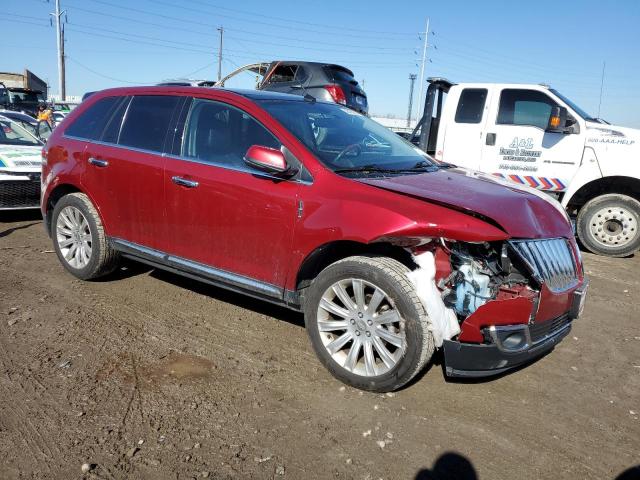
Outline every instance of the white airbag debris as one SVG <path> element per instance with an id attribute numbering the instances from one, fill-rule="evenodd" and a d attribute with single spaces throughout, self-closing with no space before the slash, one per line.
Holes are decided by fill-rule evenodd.
<path id="1" fill-rule="evenodd" d="M 434 339 L 435 347 L 441 347 L 444 339 L 448 340 L 460 333 L 458 321 L 454 310 L 446 307 L 443 302 L 435 281 L 436 268 L 434 256 L 432 252 L 425 252 L 413 257 L 418 267 L 416 270 L 411 271 L 407 275 L 410 281 L 414 284 L 418 298 L 421 300 L 429 317 L 430 331 L 431 329 Z"/>

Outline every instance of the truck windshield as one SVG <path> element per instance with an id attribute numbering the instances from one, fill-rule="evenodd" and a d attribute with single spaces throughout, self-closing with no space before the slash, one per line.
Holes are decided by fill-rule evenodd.
<path id="1" fill-rule="evenodd" d="M 41 146 L 42 144 L 37 138 L 15 122 L 5 118 L 0 118 L 0 145 L 31 146 Z"/>
<path id="2" fill-rule="evenodd" d="M 38 103 L 41 99 L 37 92 L 17 91 L 11 91 L 10 89 L 9 93 L 12 103 Z"/>
<path id="3" fill-rule="evenodd" d="M 313 152 L 324 165 L 336 172 L 382 172 L 387 173 L 411 171 L 422 171 L 438 168 L 438 164 L 424 153 L 391 131 L 365 116 L 340 105 L 321 102 L 263 99 L 255 99 L 257 103 L 276 119 Z"/>
<path id="4" fill-rule="evenodd" d="M 549 89 L 553 93 L 563 101 L 581 117 L 585 120 L 597 122 L 599 120 L 592 116 L 569 99 L 554 89 Z"/>

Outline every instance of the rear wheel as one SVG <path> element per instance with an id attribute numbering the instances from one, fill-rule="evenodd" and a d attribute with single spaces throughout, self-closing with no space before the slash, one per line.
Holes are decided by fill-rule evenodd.
<path id="1" fill-rule="evenodd" d="M 86 280 L 100 277 L 111 272 L 118 266 L 118 254 L 110 245 L 105 235 L 99 215 L 86 195 L 81 193 L 72 193 L 61 198 L 55 205 L 52 218 L 52 237 L 55 250 L 60 261 L 65 268 L 76 277 Z"/>
<path id="2" fill-rule="evenodd" d="M 305 321 L 312 344 L 320 360 L 334 376 L 345 383 L 360 389 L 381 392 L 391 391 L 399 388 L 411 380 L 426 364 L 434 350 L 433 338 L 428 328 L 428 318 L 412 284 L 406 276 L 408 269 L 400 263 L 390 258 L 357 256 L 344 259 L 331 265 L 321 272 L 311 285 L 305 304 Z"/>
<path id="3" fill-rule="evenodd" d="M 592 252 L 602 255 L 616 257 L 623 257 L 631 255 L 640 248 L 640 202 L 629 196 L 618 194 L 607 194 L 592 199 L 581 208 L 577 218 L 577 230 L 578 236 L 584 246 Z"/>

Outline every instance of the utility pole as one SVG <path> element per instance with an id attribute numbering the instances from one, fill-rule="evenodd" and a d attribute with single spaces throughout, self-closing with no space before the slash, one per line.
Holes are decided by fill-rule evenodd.
<path id="1" fill-rule="evenodd" d="M 425 66 L 427 58 L 428 39 L 429 33 L 429 25 L 431 19 L 427 18 L 426 25 L 426 29 L 424 37 L 424 42 L 422 60 L 420 78 L 420 87 L 418 101 L 418 105 L 421 105 L 422 101 L 423 92 L 424 86 L 424 76 Z M 419 106 L 418 109 L 419 112 Z"/>
<path id="2" fill-rule="evenodd" d="M 64 60 L 63 31 L 61 27 L 61 16 L 67 11 L 60 11 L 60 0 L 55 0 L 55 13 L 49 14 L 55 17 L 58 61 L 58 73 L 59 89 L 60 101 L 65 101 L 66 97 L 65 78 L 65 73 L 64 71 L 65 67 Z"/>
<path id="3" fill-rule="evenodd" d="M 61 28 L 61 54 L 62 66 L 61 83 L 60 102 L 64 102 L 66 99 L 66 68 L 65 45 L 65 38 L 64 23 Z"/>
<path id="4" fill-rule="evenodd" d="M 603 60 L 602 72 L 601 79 L 601 84 L 599 101 L 598 108 L 597 118 L 600 118 L 601 110 L 601 105 L 603 93 L 604 78 L 605 74 L 605 68 L 606 64 Z"/>
<path id="5" fill-rule="evenodd" d="M 412 105 L 414 89 L 414 84 L 417 77 L 417 75 L 415 74 L 410 74 L 409 77 L 410 82 L 409 101 L 408 105 L 407 122 L 406 126 L 409 127 L 411 123 Z"/>
<path id="6" fill-rule="evenodd" d="M 222 77 L 222 60 L 223 38 L 224 28 L 221 26 L 216 30 L 220 32 L 219 52 L 218 53 L 218 81 L 220 81 Z"/>

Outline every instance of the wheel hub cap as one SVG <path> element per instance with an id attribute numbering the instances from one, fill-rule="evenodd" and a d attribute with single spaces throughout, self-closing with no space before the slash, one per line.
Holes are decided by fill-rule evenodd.
<path id="1" fill-rule="evenodd" d="M 317 314 L 317 324 L 322 342 L 334 361 L 347 370 L 358 375 L 371 377 L 383 374 L 394 368 L 406 350 L 405 321 L 400 315 L 391 298 L 381 289 L 372 283 L 359 279 L 349 278 L 335 283 L 326 290 L 322 297 Z"/>
<path id="2" fill-rule="evenodd" d="M 635 213 L 623 207 L 617 206 L 613 207 L 605 207 L 595 212 L 592 216 L 589 222 L 589 230 L 593 239 L 601 245 L 608 247 L 621 247 L 633 242 L 638 234 L 638 219 Z"/>
<path id="3" fill-rule="evenodd" d="M 69 206 L 63 209 L 58 216 L 56 224 L 56 240 L 61 253 L 65 261 L 72 267 L 78 269 L 84 268 L 90 261 L 92 253 L 92 242 L 91 233 L 88 221 L 80 210 L 75 207 Z"/>

